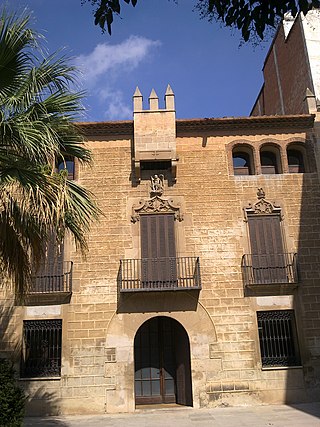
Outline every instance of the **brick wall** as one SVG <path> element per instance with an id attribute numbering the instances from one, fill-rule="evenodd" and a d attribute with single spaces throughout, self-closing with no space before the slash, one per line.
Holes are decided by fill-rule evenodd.
<path id="1" fill-rule="evenodd" d="M 312 80 L 308 55 L 306 47 L 303 25 L 300 16 L 293 25 L 286 39 L 285 36 L 283 26 L 281 25 L 273 41 L 263 67 L 264 85 L 259 95 L 251 114 L 256 115 L 289 114 L 307 113 L 304 101 L 307 87 L 315 94 Z"/>

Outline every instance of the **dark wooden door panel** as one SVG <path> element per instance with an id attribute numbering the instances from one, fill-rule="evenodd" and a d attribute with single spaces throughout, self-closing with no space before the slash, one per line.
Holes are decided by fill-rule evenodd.
<path id="1" fill-rule="evenodd" d="M 141 326 L 136 335 L 134 344 L 135 364 L 135 388 L 136 404 L 178 403 L 184 405 L 192 405 L 191 365 L 190 364 L 190 346 L 187 334 L 183 327 L 176 321 L 168 317 L 160 316 L 151 319 Z"/>
<path id="2" fill-rule="evenodd" d="M 174 335 L 174 329 L 170 319 L 163 317 L 157 317 L 150 320 L 143 325 L 137 333 L 135 340 L 135 384 L 136 404 L 161 403 L 176 403 L 175 384 L 176 380 L 175 375 Z"/>
<path id="3" fill-rule="evenodd" d="M 186 331 L 182 328 L 177 328 L 175 336 L 176 353 L 176 365 L 177 399 L 177 403 L 183 405 L 192 406 L 192 386 L 191 373 L 190 350 L 190 346 L 188 337 Z"/>

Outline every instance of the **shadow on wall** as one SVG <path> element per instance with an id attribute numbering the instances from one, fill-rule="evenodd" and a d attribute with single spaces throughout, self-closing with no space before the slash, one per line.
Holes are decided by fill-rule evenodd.
<path id="1" fill-rule="evenodd" d="M 199 291 L 178 291 L 174 292 L 166 291 L 164 292 L 149 292 L 143 293 L 143 292 L 124 295 L 120 295 L 118 302 L 118 306 L 117 313 L 156 313 L 165 311 L 168 312 L 193 311 L 195 312 L 197 309 L 199 295 Z"/>
<path id="2" fill-rule="evenodd" d="M 45 391 L 45 386 L 38 387 L 31 381 L 19 380 L 19 369 L 21 353 L 21 342 L 18 341 L 17 336 L 20 337 L 21 335 L 16 333 L 14 329 L 15 320 L 14 322 L 16 308 L 11 305 L 5 306 L 0 307 L 0 358 L 3 358 L 13 362 L 19 386 L 24 390 L 26 398 L 26 414 L 34 415 L 35 413 L 43 415 L 60 413 L 59 399 L 55 392 L 51 392 Z M 44 418 L 38 418 L 37 421 L 31 421 L 34 423 L 25 425 L 51 426 L 51 425 L 63 427 L 68 425 L 58 420 L 48 421 L 48 424 L 44 422 Z"/>
<path id="3" fill-rule="evenodd" d="M 24 381 L 23 388 L 25 391 L 27 397 L 26 412 L 26 416 L 34 417 L 43 416 L 56 415 L 56 416 L 60 414 L 60 406 L 58 397 L 56 393 L 47 391 L 47 386 L 44 385 L 40 387 L 34 387 L 31 382 Z"/>
<path id="4" fill-rule="evenodd" d="M 16 366 L 20 356 L 20 348 L 19 344 L 16 339 L 14 328 L 12 321 L 14 317 L 14 308 L 12 305 L 8 306 L 5 305 L 6 299 L 3 306 L 0 306 L 0 357 L 11 360 L 15 364 L 15 368 L 18 368 Z"/>
<path id="5" fill-rule="evenodd" d="M 294 295 L 293 305 L 297 329 L 296 351 L 300 354 L 302 369 L 287 369 L 286 403 L 295 408 L 320 418 L 320 409 L 319 404 L 303 406 L 297 403 L 320 401 L 320 342 L 319 338 L 320 328 L 320 243 L 320 187 L 318 174 L 315 167 L 313 173 L 304 173 L 303 180 L 300 215 L 300 225 L 297 248 L 299 267 L 299 286 Z"/>

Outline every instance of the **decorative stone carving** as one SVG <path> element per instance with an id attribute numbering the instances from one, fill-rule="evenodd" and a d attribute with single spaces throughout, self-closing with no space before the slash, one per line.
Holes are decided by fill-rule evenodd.
<path id="1" fill-rule="evenodd" d="M 259 201 L 254 204 L 249 204 L 247 208 L 245 208 L 246 215 L 247 214 L 251 214 L 249 215 L 255 214 L 259 215 L 276 214 L 274 213 L 280 214 L 281 210 L 281 208 L 270 202 L 265 199 L 265 193 L 263 189 L 264 188 L 258 188 L 257 195 L 258 200 Z"/>
<path id="2" fill-rule="evenodd" d="M 264 199 L 265 197 L 265 193 L 263 189 L 264 188 L 258 188 L 257 194 L 257 198 L 260 199 Z"/>
<path id="3" fill-rule="evenodd" d="M 151 183 L 150 185 L 151 189 L 151 194 L 153 195 L 157 195 L 161 196 L 163 194 L 164 188 L 164 176 L 163 174 L 157 175 L 158 174 L 155 175 L 150 177 Z"/>
<path id="4" fill-rule="evenodd" d="M 180 206 L 176 204 L 172 198 L 166 199 L 157 195 L 146 200 L 140 200 L 138 206 L 133 206 L 132 211 L 131 222 L 136 223 L 140 218 L 140 214 L 158 214 L 173 213 L 175 220 L 181 221 L 183 220 L 183 216 L 180 211 Z"/>

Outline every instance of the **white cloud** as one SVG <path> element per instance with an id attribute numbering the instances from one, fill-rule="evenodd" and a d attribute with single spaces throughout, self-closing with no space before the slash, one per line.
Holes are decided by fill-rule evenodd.
<path id="1" fill-rule="evenodd" d="M 107 102 L 107 107 L 104 113 L 104 118 L 107 120 L 119 120 L 124 118 L 128 118 L 132 116 L 132 110 L 131 106 L 126 105 L 123 99 L 123 93 L 118 90 L 110 90 L 104 89 L 101 95 Z"/>
<path id="2" fill-rule="evenodd" d="M 126 67 L 127 70 L 131 70 L 135 68 L 145 59 L 152 49 L 157 47 L 161 44 L 159 41 L 155 41 L 139 36 L 133 36 L 133 35 L 121 43 L 114 45 L 107 43 L 99 44 L 94 48 L 92 52 L 86 55 L 83 54 L 78 56 L 75 60 L 76 64 L 82 71 L 87 82 L 94 86 L 97 84 L 97 79 L 108 71 L 116 71 L 120 68 Z"/>
<path id="3" fill-rule="evenodd" d="M 149 58 L 155 49 L 161 45 L 160 41 L 151 40 L 141 36 L 132 36 L 118 44 L 103 43 L 96 46 L 90 53 L 80 55 L 75 58 L 75 65 L 83 72 L 83 79 L 82 86 L 87 92 L 94 104 L 100 103 L 99 111 L 103 111 L 104 119 L 109 120 L 129 119 L 132 115 L 132 106 L 125 103 L 123 93 L 119 88 L 125 73 L 138 68 L 141 63 Z M 90 107 L 94 108 L 93 103 Z M 100 108 L 103 103 L 104 107 Z"/>

